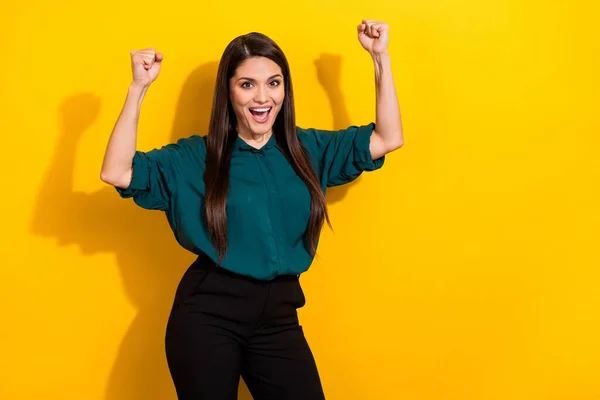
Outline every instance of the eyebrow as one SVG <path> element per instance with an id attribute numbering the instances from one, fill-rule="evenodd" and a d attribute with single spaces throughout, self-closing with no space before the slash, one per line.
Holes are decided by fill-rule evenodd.
<path id="1" fill-rule="evenodd" d="M 242 77 L 237 80 L 238 81 L 243 80 L 247 80 L 251 82 L 256 82 L 256 80 L 252 78 L 246 77 Z M 270 80 L 274 78 L 279 77 L 283 78 L 281 74 L 277 74 L 268 78 L 267 80 Z"/>

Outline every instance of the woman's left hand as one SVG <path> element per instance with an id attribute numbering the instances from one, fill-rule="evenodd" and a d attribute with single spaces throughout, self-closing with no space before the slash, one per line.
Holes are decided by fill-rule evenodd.
<path id="1" fill-rule="evenodd" d="M 388 50 L 388 34 L 389 26 L 383 21 L 363 20 L 361 24 L 357 26 L 358 32 L 358 38 L 362 46 L 373 56 L 380 54 L 386 54 Z"/>

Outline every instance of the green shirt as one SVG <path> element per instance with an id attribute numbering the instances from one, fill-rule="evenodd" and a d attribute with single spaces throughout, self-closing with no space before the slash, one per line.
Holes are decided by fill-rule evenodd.
<path id="1" fill-rule="evenodd" d="M 238 137 L 231 159 L 230 176 L 226 207 L 228 238 L 228 250 L 220 266 L 231 271 L 259 279 L 271 279 L 282 274 L 300 274 L 308 269 L 313 259 L 304 246 L 303 238 L 310 215 L 310 194 L 305 184 L 295 172 L 281 151 L 273 135 L 261 149 L 254 149 Z M 133 176 L 128 189 L 116 188 L 122 198 L 134 198 L 136 204 L 146 209 L 163 210 L 179 244 L 195 254 L 205 253 L 216 262 L 218 254 L 210 241 L 207 228 L 202 221 L 205 191 L 203 176 L 205 168 L 206 148 L 204 137 L 195 135 L 147 152 L 136 151 L 132 162 Z M 322 189 L 351 182 L 363 172 L 380 168 L 384 162 L 384 157 L 373 161 L 370 152 L 370 138 L 375 125 L 371 124 L 359 127 L 352 126 L 344 130 L 330 131 L 296 128 L 299 139 L 308 152 L 313 167 L 321 182 Z"/>

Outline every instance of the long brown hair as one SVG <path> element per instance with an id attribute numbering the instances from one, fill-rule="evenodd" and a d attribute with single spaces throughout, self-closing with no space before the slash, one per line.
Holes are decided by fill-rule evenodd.
<path id="1" fill-rule="evenodd" d="M 229 182 L 230 163 L 237 136 L 236 127 L 236 116 L 229 97 L 229 82 L 239 65 L 247 59 L 253 57 L 266 57 L 276 63 L 282 70 L 285 94 L 282 107 L 274 122 L 273 133 L 280 148 L 297 174 L 305 183 L 311 196 L 311 209 L 309 221 L 305 233 L 304 243 L 311 256 L 315 254 L 317 241 L 325 220 L 330 224 L 327 211 L 325 197 L 320 186 L 320 182 L 312 167 L 306 150 L 300 142 L 296 133 L 295 114 L 292 83 L 288 62 L 283 52 L 275 42 L 263 34 L 254 32 L 238 37 L 231 41 L 224 51 L 219 64 L 215 87 L 211 116 L 206 144 L 207 148 L 206 167 L 204 178 L 206 190 L 205 205 L 206 220 L 211 241 L 218 253 L 219 265 L 226 254 L 228 241 L 227 230 L 226 199 Z"/>

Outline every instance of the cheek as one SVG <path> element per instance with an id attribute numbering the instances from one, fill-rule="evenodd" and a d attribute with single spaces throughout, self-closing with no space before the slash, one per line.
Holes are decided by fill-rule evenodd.
<path id="1" fill-rule="evenodd" d="M 231 94 L 230 99 L 235 109 L 240 109 L 245 107 L 248 101 L 247 98 L 247 94 L 242 91 L 238 90 L 235 90 L 231 92 Z"/>
<path id="2" fill-rule="evenodd" d="M 243 119 L 245 118 L 245 114 L 244 111 L 246 107 L 244 96 L 238 92 L 233 91 L 231 94 L 230 99 L 235 115 L 238 120 Z"/>
<path id="3" fill-rule="evenodd" d="M 283 103 L 285 96 L 285 92 L 282 86 L 281 89 L 276 92 L 274 96 L 274 99 L 276 103 L 280 105 Z"/>

